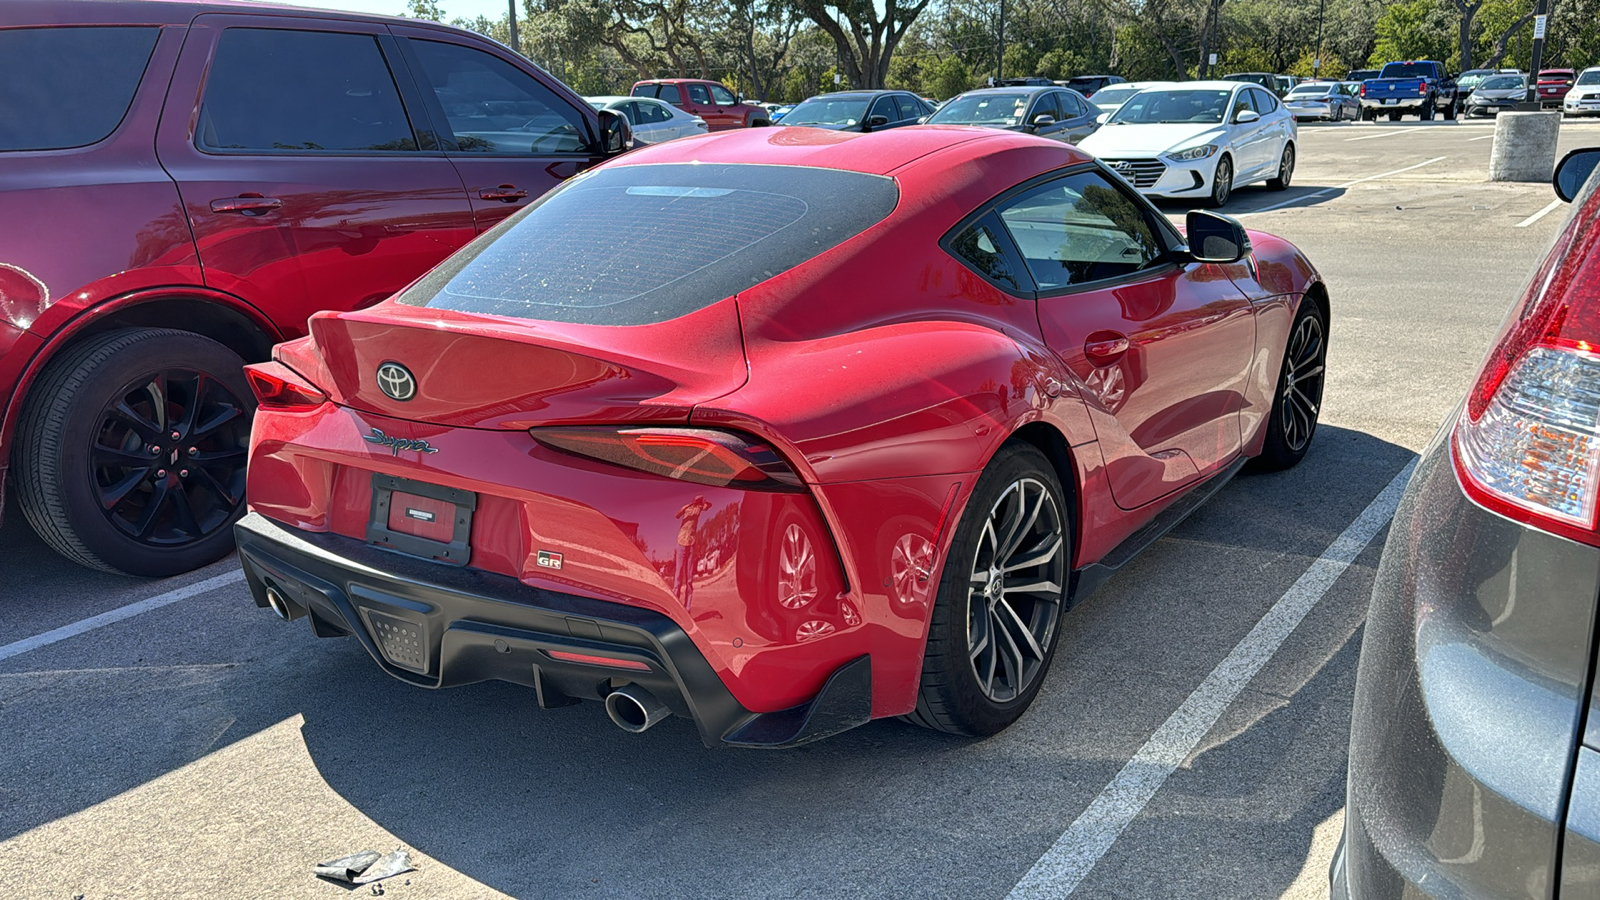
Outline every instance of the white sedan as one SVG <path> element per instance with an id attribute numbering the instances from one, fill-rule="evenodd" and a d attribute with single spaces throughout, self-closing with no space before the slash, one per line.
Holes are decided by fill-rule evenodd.
<path id="1" fill-rule="evenodd" d="M 1236 187 L 1264 181 L 1273 191 L 1288 188 L 1294 171 L 1297 128 L 1294 117 L 1271 92 L 1248 82 L 1200 81 L 1141 91 L 1121 106 L 1098 131 L 1081 141 L 1080 148 L 1095 155 L 1146 196 L 1197 200 L 1207 206 L 1223 207 Z"/>
<path id="2" fill-rule="evenodd" d="M 630 96 L 598 96 L 585 98 L 595 110 L 610 109 L 620 112 L 630 123 L 636 143 L 642 145 L 660 143 L 682 137 L 708 133 L 707 123 L 701 118 L 658 99 Z"/>

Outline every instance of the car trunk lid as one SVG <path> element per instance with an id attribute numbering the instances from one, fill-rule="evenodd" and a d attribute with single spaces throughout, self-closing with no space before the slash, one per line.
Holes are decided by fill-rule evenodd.
<path id="1" fill-rule="evenodd" d="M 387 303 L 364 311 L 314 315 L 309 326 L 322 371 L 306 373 L 338 403 L 364 411 L 438 425 L 492 429 L 524 429 L 538 425 L 643 420 L 657 422 L 686 421 L 691 407 L 739 388 L 748 377 L 736 308 L 731 298 L 664 323 L 625 326 L 578 324 L 501 317 Z M 387 370 L 389 393 L 380 382 L 380 367 L 397 362 L 413 378 L 412 396 L 394 388 L 394 369 Z M 293 368 L 298 359 L 284 358 Z"/>

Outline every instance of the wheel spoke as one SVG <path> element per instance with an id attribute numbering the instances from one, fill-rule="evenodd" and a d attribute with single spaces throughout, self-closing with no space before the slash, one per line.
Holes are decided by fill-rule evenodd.
<path id="1" fill-rule="evenodd" d="M 1040 544 L 1031 549 L 1020 559 L 1014 558 L 1001 570 L 1006 573 L 1011 573 L 1023 569 L 1042 565 L 1054 558 L 1061 548 L 1063 543 L 1062 536 L 1056 532 L 1046 536 Z"/>
<path id="2" fill-rule="evenodd" d="M 1022 642 L 1019 647 L 1025 646 L 1027 650 L 1035 659 L 1042 660 L 1044 655 L 1043 651 L 1032 632 L 1010 605 L 1008 601 L 1002 600 L 995 605 L 997 616 L 1008 626 L 1005 630 L 1013 639 L 1014 644 L 1018 638 Z"/>
<path id="3" fill-rule="evenodd" d="M 161 514 L 164 507 L 168 505 L 170 496 L 170 478 L 162 478 L 153 482 L 151 492 L 147 502 L 142 520 L 135 526 L 136 532 L 135 536 L 142 539 L 149 536 Z"/>
<path id="4" fill-rule="evenodd" d="M 1039 594 L 1053 599 L 1059 597 L 1062 589 L 1060 583 L 1044 580 L 1018 585 L 1003 587 L 1003 594 L 1007 595 L 1016 594 Z"/>
<path id="5" fill-rule="evenodd" d="M 1297 369 L 1295 373 L 1296 382 L 1300 382 L 1315 377 L 1323 373 L 1325 367 L 1321 365 L 1315 365 L 1308 369 L 1304 370 Z"/>
<path id="6" fill-rule="evenodd" d="M 128 494 L 146 479 L 149 473 L 149 468 L 143 470 L 131 472 L 115 483 L 108 486 L 100 486 L 98 490 L 102 507 L 106 511 L 111 511 L 121 504 Z"/>
<path id="7" fill-rule="evenodd" d="M 174 509 L 178 527 L 193 537 L 199 537 L 202 531 L 189 498 L 186 487 L 180 481 L 175 489 L 168 493 L 169 501 Z"/>
<path id="8" fill-rule="evenodd" d="M 124 400 L 118 402 L 110 411 L 112 415 L 122 421 L 131 428 L 145 441 L 151 443 L 158 443 L 162 436 L 162 427 L 159 422 L 152 421 L 136 411 Z"/>
<path id="9" fill-rule="evenodd" d="M 1023 681 L 1024 662 L 1021 650 L 1008 630 L 998 620 L 1000 614 L 996 611 L 991 611 L 991 615 L 996 619 L 995 629 L 998 639 L 996 643 L 996 656 L 1000 657 L 1002 668 L 1012 690 L 1013 695 L 1021 693 Z"/>
<path id="10" fill-rule="evenodd" d="M 202 373 L 198 373 L 182 380 L 190 386 L 186 405 L 180 408 L 178 420 L 171 423 L 173 429 L 181 434 L 185 440 L 191 437 L 209 379 Z"/>
<path id="11" fill-rule="evenodd" d="M 1296 386 L 1290 390 L 1289 395 L 1297 401 L 1297 405 L 1299 405 L 1308 416 L 1315 416 L 1318 412 L 1318 406 Z"/>
<path id="12" fill-rule="evenodd" d="M 219 480 L 207 469 L 203 467 L 198 467 L 198 473 L 217 495 L 224 499 L 230 509 L 238 505 L 242 497 L 234 493 L 234 491 Z"/>
<path id="13" fill-rule="evenodd" d="M 1025 509 L 1025 497 L 1019 484 L 1015 492 L 1016 496 L 1014 503 L 1010 504 L 1010 513 L 1007 517 L 1010 521 L 1009 525 L 1003 525 L 1005 538 L 997 541 L 995 557 L 992 561 L 996 564 L 1001 563 L 1010 551 L 1013 541 L 1021 532 L 1024 527 L 1023 520 Z"/>
<path id="14" fill-rule="evenodd" d="M 142 448 L 135 451 L 109 447 L 95 443 L 91 448 L 91 465 L 98 467 L 115 467 L 147 469 L 157 461 L 158 457 Z"/>
<path id="15" fill-rule="evenodd" d="M 1046 492 L 1039 490 L 1037 499 L 1026 519 L 1012 535 L 999 555 L 999 561 L 1008 560 L 1017 550 L 1037 520 L 1040 512 L 1047 498 Z M 1022 509 L 1026 509 L 1026 491 L 1019 491 L 1019 499 Z"/>

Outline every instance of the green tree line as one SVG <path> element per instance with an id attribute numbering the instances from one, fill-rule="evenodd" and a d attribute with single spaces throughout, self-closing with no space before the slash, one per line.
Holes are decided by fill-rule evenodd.
<path id="1" fill-rule="evenodd" d="M 721 81 L 752 99 L 790 103 L 824 91 L 853 87 L 895 87 L 942 99 L 999 77 L 1039 75 L 1058 80 L 1081 74 L 1114 73 L 1132 80 L 1179 79 L 1246 71 L 1332 76 L 1401 59 L 1438 59 L 1454 69 L 1530 66 L 1533 0 L 836 0 L 520 0 L 517 49 L 584 95 L 626 93 L 635 80 L 658 77 L 704 77 Z M 1600 63 L 1600 0 L 1551 0 L 1544 65 L 1579 68 Z M 449 21 L 510 45 L 509 17 Z M 438 0 L 408 0 L 401 14 L 445 21 Z"/>

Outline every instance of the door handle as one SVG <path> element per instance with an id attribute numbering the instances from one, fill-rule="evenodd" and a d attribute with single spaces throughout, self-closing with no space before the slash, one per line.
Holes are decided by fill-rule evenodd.
<path id="1" fill-rule="evenodd" d="M 1104 366 L 1113 363 L 1127 352 L 1131 345 L 1129 339 L 1120 333 L 1108 331 L 1098 331 L 1089 336 L 1084 346 L 1084 351 L 1091 363 L 1097 366 Z"/>
<path id="2" fill-rule="evenodd" d="M 496 188 L 488 188 L 480 190 L 479 197 L 484 200 L 496 200 L 509 203 L 528 197 L 528 191 L 516 188 L 514 184 L 503 184 Z"/>
<path id="3" fill-rule="evenodd" d="M 210 209 L 215 212 L 241 212 L 246 213 L 261 212 L 282 207 L 282 201 L 276 198 L 266 197 L 259 193 L 247 192 L 235 197 L 213 200 L 210 204 Z"/>

